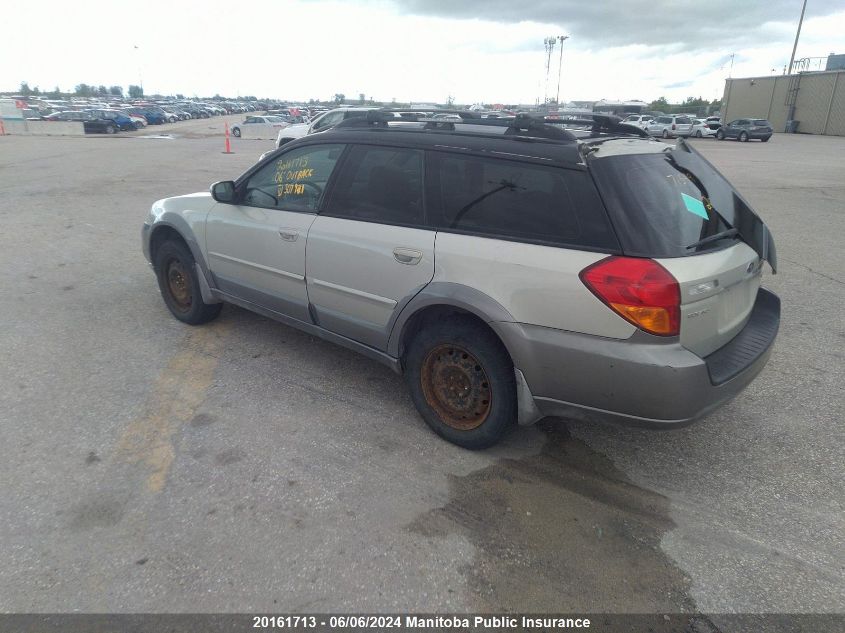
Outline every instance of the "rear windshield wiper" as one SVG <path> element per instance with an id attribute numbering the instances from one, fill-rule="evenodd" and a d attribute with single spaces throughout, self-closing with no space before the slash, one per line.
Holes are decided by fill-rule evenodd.
<path id="1" fill-rule="evenodd" d="M 686 249 L 690 249 L 705 245 L 723 239 L 740 235 L 738 229 L 734 228 L 731 228 L 704 238 L 692 244 L 685 247 Z"/>

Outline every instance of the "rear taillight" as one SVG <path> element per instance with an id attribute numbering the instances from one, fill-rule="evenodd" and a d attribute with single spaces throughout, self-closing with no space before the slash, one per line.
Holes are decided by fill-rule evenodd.
<path id="1" fill-rule="evenodd" d="M 670 129 L 674 130 L 676 129 L 676 125 L 674 122 L 672 125 L 672 128 Z"/>
<path id="2" fill-rule="evenodd" d="M 602 301 L 621 316 L 639 328 L 649 333 L 661 336 L 674 336 L 680 333 L 680 292 L 677 280 L 663 267 L 653 260 L 612 256 L 588 266 L 580 274 L 581 281 Z"/>

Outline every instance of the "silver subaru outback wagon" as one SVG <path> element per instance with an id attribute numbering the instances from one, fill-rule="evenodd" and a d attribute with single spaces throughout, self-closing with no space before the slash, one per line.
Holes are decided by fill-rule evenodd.
<path id="1" fill-rule="evenodd" d="M 217 317 L 224 302 L 236 304 L 357 351 L 403 374 L 422 418 L 443 438 L 468 449 L 491 446 L 516 424 L 530 424 L 546 416 L 596 418 L 667 428 L 697 420 L 738 394 L 766 364 L 780 323 L 780 299 L 760 286 L 765 262 L 776 270 L 775 246 L 767 227 L 730 183 L 683 139 L 673 146 L 647 137 L 647 133 L 607 115 L 566 122 L 526 117 L 481 120 L 465 112 L 447 122 L 419 112 L 398 121 L 394 112 L 375 112 L 274 150 L 236 180 L 214 183 L 209 191 L 155 201 L 142 229 L 143 251 L 155 272 L 164 301 L 175 318 L 195 326 Z"/>

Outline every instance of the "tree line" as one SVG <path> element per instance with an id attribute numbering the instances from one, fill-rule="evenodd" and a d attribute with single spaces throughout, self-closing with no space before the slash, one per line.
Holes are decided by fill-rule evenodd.
<path id="1" fill-rule="evenodd" d="M 57 99 L 71 96 L 86 97 L 104 97 L 108 96 L 123 97 L 124 91 L 122 86 L 115 85 L 108 87 L 104 85 L 91 85 L 83 83 L 77 84 L 71 92 L 64 92 L 57 86 L 51 91 L 47 90 L 43 91 L 38 86 L 30 87 L 27 81 L 21 82 L 18 93 L 22 96 L 40 96 Z M 143 87 L 137 85 L 130 85 L 128 88 L 128 96 L 131 98 L 139 98 L 144 96 Z"/>

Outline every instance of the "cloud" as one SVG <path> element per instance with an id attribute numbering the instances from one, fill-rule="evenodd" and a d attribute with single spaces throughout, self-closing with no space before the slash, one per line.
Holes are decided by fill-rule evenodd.
<path id="1" fill-rule="evenodd" d="M 607 46 L 612 47 L 640 44 L 655 46 L 677 44 L 680 50 L 693 51 L 725 47 L 741 48 L 770 42 L 773 34 L 779 39 L 792 30 L 784 26 L 797 24 L 801 8 L 799 0 L 748 0 L 741 2 L 734 0 L 676 0 L 671 2 L 655 0 L 627 0 L 623 3 L 587 2 L 580 0 L 536 0 L 525 2 L 505 0 L 392 0 L 399 11 L 410 14 L 460 19 L 477 19 L 503 23 L 535 22 L 554 26 L 591 47 Z M 825 16 L 843 9 L 841 0 L 814 0 L 804 18 Z M 536 45 L 542 50 L 542 41 Z"/>

